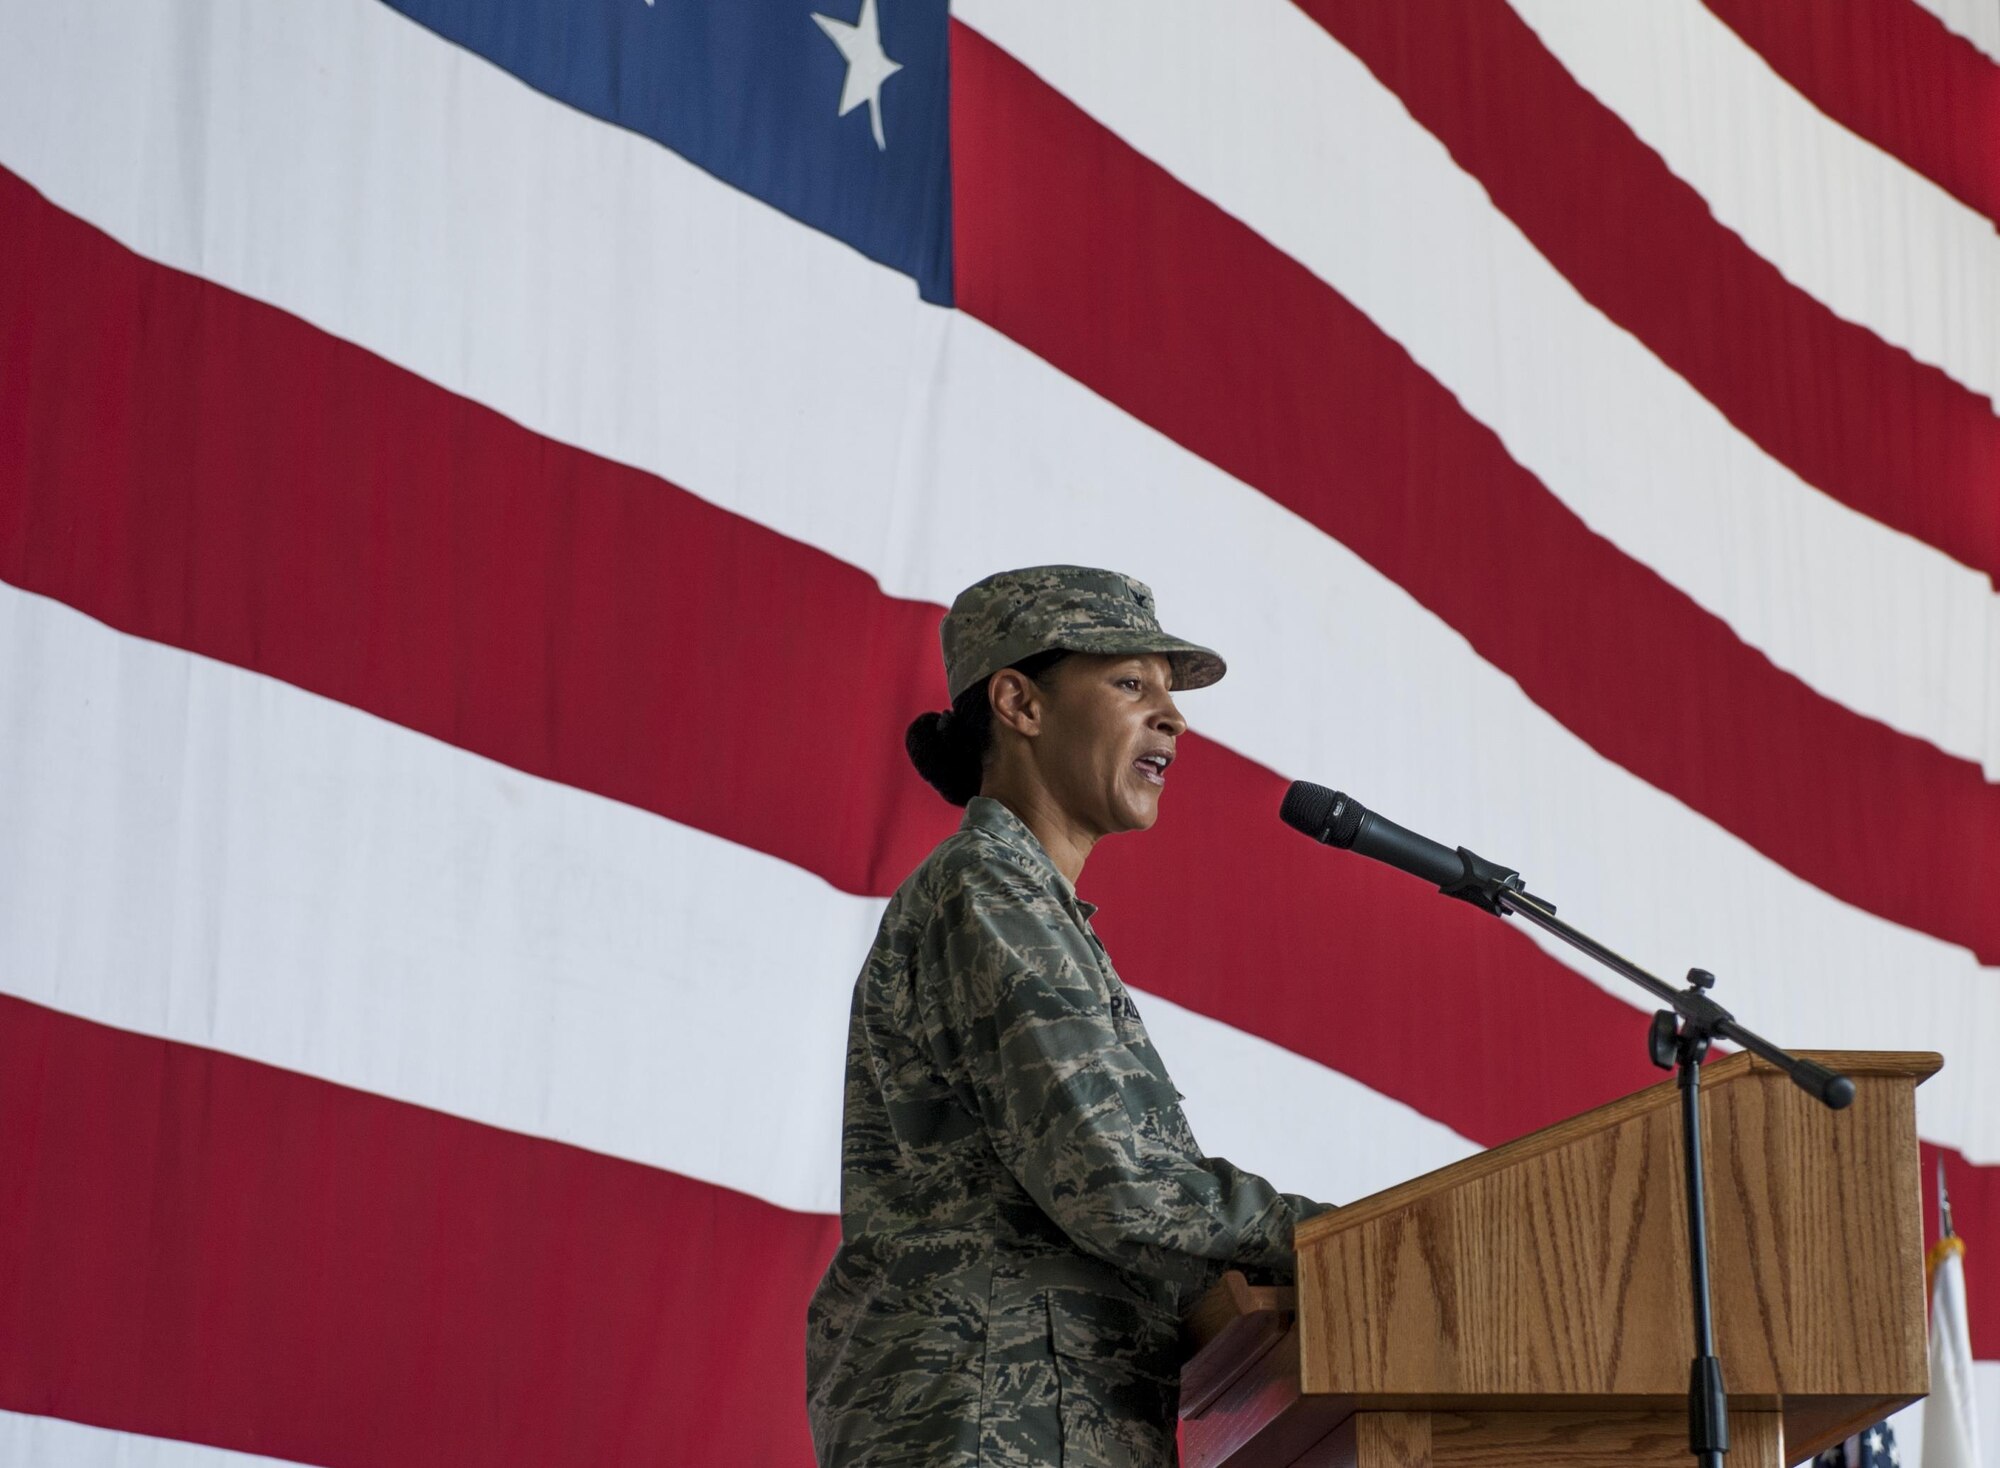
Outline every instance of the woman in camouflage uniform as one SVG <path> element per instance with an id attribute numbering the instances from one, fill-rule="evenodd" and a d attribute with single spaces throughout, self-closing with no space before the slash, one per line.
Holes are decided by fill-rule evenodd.
<path id="1" fill-rule="evenodd" d="M 811 1425 L 822 1468 L 1097 1468 L 1157 1468 L 1175 1463 L 1179 1315 L 1228 1266 L 1289 1278 L 1293 1224 L 1321 1207 L 1199 1150 L 1163 1064 L 1073 885 L 1096 839 L 1152 826 L 1182 721 L 1171 693 L 1216 682 L 1225 666 L 1213 651 L 1162 633 L 1145 586 L 1114 572 L 1061 566 L 1000 573 L 955 600 L 940 629 L 952 710 L 916 719 L 906 741 L 919 771 L 967 815 L 892 897 L 854 993 L 847 1050 L 841 1244 L 808 1308 L 807 1375 Z"/>

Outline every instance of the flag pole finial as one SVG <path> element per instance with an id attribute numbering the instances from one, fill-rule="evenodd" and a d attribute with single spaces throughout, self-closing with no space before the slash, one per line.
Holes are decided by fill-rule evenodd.
<path id="1" fill-rule="evenodd" d="M 1939 1226 L 1940 1238 L 1955 1238 L 1950 1202 L 1947 1187 L 1943 1160 L 1941 1156 L 1937 1161 L 1937 1189 L 1939 1209 Z"/>

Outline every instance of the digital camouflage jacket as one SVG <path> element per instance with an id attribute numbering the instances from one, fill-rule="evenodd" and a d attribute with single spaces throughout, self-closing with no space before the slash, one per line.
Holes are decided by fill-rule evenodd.
<path id="1" fill-rule="evenodd" d="M 1200 1151 L 1137 1009 L 1088 923 L 1091 914 L 1023 821 L 983 796 L 891 899 L 854 993 L 846 1058 L 841 1244 L 808 1306 L 807 1375 L 811 1426 L 822 1468 L 1157 1468 L 1175 1463 L 1179 1315 L 1230 1265 L 1289 1279 L 1293 1223 L 1323 1207 Z"/>

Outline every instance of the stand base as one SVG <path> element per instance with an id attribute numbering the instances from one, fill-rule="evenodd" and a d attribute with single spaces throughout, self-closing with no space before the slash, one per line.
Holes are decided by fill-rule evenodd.
<path id="1" fill-rule="evenodd" d="M 1598 1413 L 1363 1411 L 1355 1413 L 1295 1461 L 1297 1468 L 1543 1468 L 1555 1464 L 1610 1468 L 1685 1468 L 1690 1459 L 1685 1411 Z M 1783 1421 L 1777 1412 L 1738 1409 L 1731 1410 L 1731 1449 L 1727 1456 L 1728 1468 L 1784 1468 Z"/>

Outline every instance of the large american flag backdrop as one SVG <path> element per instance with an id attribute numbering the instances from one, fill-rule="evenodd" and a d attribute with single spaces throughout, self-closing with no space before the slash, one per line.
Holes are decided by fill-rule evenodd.
<path id="1" fill-rule="evenodd" d="M 1169 624 L 1226 651 L 1230 679 L 1184 701 L 1195 724 L 1154 832 L 1107 841 L 1083 880 L 1209 1148 L 1317 1196 L 1349 1200 L 1650 1082 L 1642 998 L 1528 932 L 1284 830 L 1274 814 L 1288 778 L 1336 783 L 1408 824 L 1517 866 L 1570 917 L 1661 972 L 1713 968 L 1725 1002 L 1784 1044 L 1944 1051 L 1920 1102 L 1927 1163 L 1943 1158 L 1968 1256 L 1987 1422 L 2000 1416 L 2000 315 L 2000 7 L 1987 0 L 1464 0 L 1403 6 L 1340 0 L 526 0 L 0 0 L 0 1459 L 11 1465 L 521 1465 L 804 1464 L 802 1311 L 837 1234 L 840 1061 L 849 990 L 886 894 L 957 820 L 903 758 L 904 722 L 944 701 L 935 625 L 954 591 L 992 569 L 1055 560 L 1111 565 L 1153 583 Z"/>

